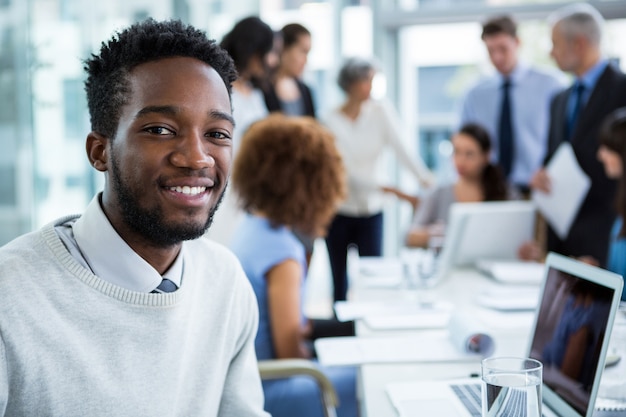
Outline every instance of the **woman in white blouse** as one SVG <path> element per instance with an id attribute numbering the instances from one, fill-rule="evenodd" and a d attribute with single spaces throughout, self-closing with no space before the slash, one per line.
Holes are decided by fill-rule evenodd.
<path id="1" fill-rule="evenodd" d="M 404 195 L 400 190 L 389 184 L 383 183 L 379 177 L 380 166 L 386 149 L 393 149 L 399 162 L 412 173 L 422 185 L 431 185 L 433 176 L 421 161 L 411 158 L 403 144 L 400 132 L 399 119 L 389 103 L 373 99 L 370 95 L 376 68 L 372 61 L 358 58 L 351 58 L 346 61 L 339 72 L 338 83 L 346 95 L 345 101 L 324 118 L 324 122 L 335 135 L 338 147 L 343 157 L 348 177 L 348 198 L 341 206 L 329 230 L 326 240 L 334 283 L 334 301 L 345 300 L 347 293 L 346 257 L 348 245 L 357 245 L 361 256 L 380 256 L 382 252 L 383 220 L 383 192 L 392 193 L 399 197 Z"/>

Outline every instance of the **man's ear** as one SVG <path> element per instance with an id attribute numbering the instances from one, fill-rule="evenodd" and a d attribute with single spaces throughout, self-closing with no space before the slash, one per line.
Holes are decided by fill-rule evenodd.
<path id="1" fill-rule="evenodd" d="M 86 149 L 88 158 L 92 166 L 98 171 L 105 172 L 108 170 L 108 158 L 110 151 L 108 148 L 109 143 L 109 139 L 95 132 L 90 132 L 87 137 L 86 142 Z"/>

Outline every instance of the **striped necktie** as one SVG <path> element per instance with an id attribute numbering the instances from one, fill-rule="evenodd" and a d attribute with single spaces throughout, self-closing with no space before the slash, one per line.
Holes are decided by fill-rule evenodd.
<path id="1" fill-rule="evenodd" d="M 164 277 L 161 283 L 156 289 L 151 292 L 154 293 L 168 293 L 173 292 L 177 290 L 177 287 L 175 283 L 170 280 Z"/>

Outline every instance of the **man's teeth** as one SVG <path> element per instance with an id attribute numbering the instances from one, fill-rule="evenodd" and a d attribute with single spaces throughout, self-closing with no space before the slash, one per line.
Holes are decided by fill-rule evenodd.
<path id="1" fill-rule="evenodd" d="M 196 195 L 201 193 L 205 191 L 207 187 L 199 187 L 181 186 L 183 187 L 178 186 L 176 187 L 170 187 L 170 190 L 180 193 L 188 195 Z"/>

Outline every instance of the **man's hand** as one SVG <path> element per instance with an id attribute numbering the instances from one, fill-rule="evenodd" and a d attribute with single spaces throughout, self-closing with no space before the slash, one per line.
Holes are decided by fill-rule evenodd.
<path id="1" fill-rule="evenodd" d="M 527 241 L 522 244 L 518 249 L 518 258 L 525 261 L 531 261 L 542 262 L 543 254 L 540 246 L 537 241 Z"/>
<path id="2" fill-rule="evenodd" d="M 543 167 L 533 175 L 529 184 L 532 189 L 546 193 L 550 193 L 551 189 L 551 182 L 547 172 Z"/>
<path id="3" fill-rule="evenodd" d="M 587 256 L 582 256 L 575 258 L 579 261 L 593 266 L 599 267 L 600 266 L 600 262 L 598 260 L 591 256 L 585 255 Z"/>

